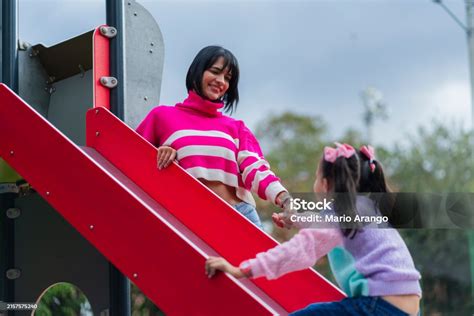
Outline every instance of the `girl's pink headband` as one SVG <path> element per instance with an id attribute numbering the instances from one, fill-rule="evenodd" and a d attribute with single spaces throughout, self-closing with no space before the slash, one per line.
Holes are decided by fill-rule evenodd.
<path id="1" fill-rule="evenodd" d="M 356 153 L 354 148 L 351 145 L 347 144 L 342 144 L 336 143 L 336 148 L 329 147 L 325 147 L 324 150 L 324 160 L 331 163 L 334 163 L 338 157 L 350 158 L 352 156 Z"/>

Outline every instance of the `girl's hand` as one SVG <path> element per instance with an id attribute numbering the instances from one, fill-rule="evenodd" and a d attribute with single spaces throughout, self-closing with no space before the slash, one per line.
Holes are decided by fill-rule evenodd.
<path id="1" fill-rule="evenodd" d="M 232 265 L 223 258 L 219 257 L 214 257 L 210 256 L 206 261 L 205 268 L 206 274 L 210 278 L 214 276 L 217 270 L 225 272 L 230 274 L 237 278 L 241 278 L 245 276 L 244 274 L 239 268 Z"/>
<path id="2" fill-rule="evenodd" d="M 176 157 L 176 150 L 168 146 L 160 146 L 159 148 L 158 146 L 157 161 L 157 165 L 159 170 L 160 170 L 169 166 L 173 161 Z"/>
<path id="3" fill-rule="evenodd" d="M 281 228 L 285 228 L 290 229 L 293 225 L 293 223 L 288 216 L 286 216 L 284 212 L 282 213 L 273 213 L 272 218 L 273 221 L 275 225 Z"/>

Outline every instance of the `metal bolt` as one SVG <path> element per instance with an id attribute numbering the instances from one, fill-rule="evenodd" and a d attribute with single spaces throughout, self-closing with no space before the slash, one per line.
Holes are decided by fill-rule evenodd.
<path id="1" fill-rule="evenodd" d="M 10 151 L 10 155 L 13 156 L 14 155 L 14 151 L 12 151 L 14 150 Z"/>
<path id="2" fill-rule="evenodd" d="M 153 50 L 151 49 L 148 51 L 151 53 L 153 53 Z"/>
<path id="3" fill-rule="evenodd" d="M 134 16 L 137 16 L 137 12 L 134 12 Z"/>
<path id="4" fill-rule="evenodd" d="M 133 278 L 137 279 L 138 278 L 138 274 L 136 273 L 134 273 L 133 276 Z"/>
<path id="5" fill-rule="evenodd" d="M 10 269 L 6 271 L 6 277 L 11 280 L 17 279 L 21 276 L 21 272 L 20 269 Z"/>
<path id="6" fill-rule="evenodd" d="M 9 208 L 8 210 L 7 208 L 6 214 L 9 219 L 15 219 L 19 217 L 21 213 L 20 209 L 16 208 Z"/>
<path id="7" fill-rule="evenodd" d="M 46 195 L 49 196 L 50 194 L 49 190 L 48 192 L 47 190 Z"/>
<path id="8" fill-rule="evenodd" d="M 130 6 L 131 4 L 131 2 L 126 3 Z"/>
<path id="9" fill-rule="evenodd" d="M 90 225 L 89 229 L 90 227 L 90 230 L 93 230 L 94 229 L 94 225 Z"/>
<path id="10" fill-rule="evenodd" d="M 145 96 L 144 99 L 146 102 L 148 100 L 147 96 Z"/>
<path id="11" fill-rule="evenodd" d="M 95 114 L 98 114 L 99 113 L 99 109 L 96 109 Z"/>
<path id="12" fill-rule="evenodd" d="M 154 46 L 154 43 L 152 42 L 149 44 L 152 46 Z"/>
<path id="13" fill-rule="evenodd" d="M 95 134 L 97 138 L 100 134 L 101 133 L 97 131 Z"/>
<path id="14" fill-rule="evenodd" d="M 116 31 L 113 27 L 110 31 L 113 35 Z"/>
<path id="15" fill-rule="evenodd" d="M 116 79 L 112 79 L 111 82 L 111 83 L 115 85 L 117 82 L 117 80 Z"/>

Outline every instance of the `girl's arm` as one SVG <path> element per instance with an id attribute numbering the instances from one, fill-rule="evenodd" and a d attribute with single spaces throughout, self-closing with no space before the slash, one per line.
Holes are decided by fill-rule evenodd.
<path id="1" fill-rule="evenodd" d="M 238 277 L 250 276 L 256 278 L 256 277 L 265 276 L 269 279 L 275 279 L 282 275 L 290 272 L 304 269 L 312 266 L 320 258 L 326 254 L 336 246 L 342 243 L 342 236 L 339 229 L 303 229 L 289 241 L 279 245 L 265 252 L 257 254 L 256 258 L 242 262 L 238 268 L 230 264 L 222 258 L 210 258 L 206 263 L 206 272 L 211 277 L 217 269 L 231 274 Z"/>

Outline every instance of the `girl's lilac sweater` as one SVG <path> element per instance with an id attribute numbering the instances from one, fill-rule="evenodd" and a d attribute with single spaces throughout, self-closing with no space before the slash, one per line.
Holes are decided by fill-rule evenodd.
<path id="1" fill-rule="evenodd" d="M 229 186 L 236 188 L 237 197 L 255 206 L 255 202 L 250 192 L 254 192 L 260 197 L 275 203 L 276 196 L 281 192 L 286 190 L 272 171 L 269 164 L 264 158 L 258 142 L 252 133 L 242 121 L 231 118 L 222 114 L 219 110 L 223 107 L 223 103 L 212 102 L 204 99 L 194 92 L 190 90 L 188 98 L 174 106 L 156 106 L 139 125 L 136 131 L 144 138 L 157 147 L 164 145 L 169 146 L 177 150 L 177 158 L 179 165 L 196 178 L 201 178 L 211 181 L 219 181 Z"/>

